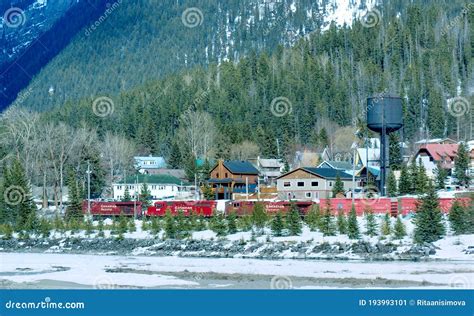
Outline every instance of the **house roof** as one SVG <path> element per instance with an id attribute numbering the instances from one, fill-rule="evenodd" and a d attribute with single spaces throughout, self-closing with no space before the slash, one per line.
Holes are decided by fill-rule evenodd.
<path id="1" fill-rule="evenodd" d="M 379 165 L 380 155 L 380 148 L 358 148 L 357 151 L 356 165 L 360 165 L 365 166 L 366 164 L 367 159 L 368 161 L 368 165 L 371 166 Z"/>
<path id="2" fill-rule="evenodd" d="M 125 179 L 125 181 L 121 181 L 117 183 L 122 184 L 134 184 L 137 180 L 139 184 L 143 183 L 152 184 L 174 184 L 178 185 L 185 184 L 183 181 L 176 177 L 166 174 L 160 174 L 146 175 L 140 174 L 136 176 L 130 176 Z"/>
<path id="3" fill-rule="evenodd" d="M 235 174 L 251 174 L 258 175 L 258 171 L 250 162 L 246 161 L 228 160 L 230 161 L 224 161 L 224 166 L 231 172 Z"/>
<path id="4" fill-rule="evenodd" d="M 342 161 L 324 161 L 317 167 L 320 168 L 329 168 L 343 170 L 349 170 L 353 168 L 353 166 L 350 162 Z"/>
<path id="5" fill-rule="evenodd" d="M 166 163 L 164 158 L 163 157 L 143 156 L 136 156 L 134 158 L 136 165 L 138 168 L 147 169 L 153 169 L 164 168 L 166 167 Z M 144 163 L 147 162 L 146 164 Z"/>
<path id="6" fill-rule="evenodd" d="M 284 174 L 277 178 L 278 179 L 285 177 L 285 176 L 294 172 L 297 170 L 303 170 L 307 172 L 322 178 L 327 179 L 336 179 L 338 174 L 342 181 L 343 180 L 348 180 L 352 179 L 352 175 L 349 174 L 340 170 L 328 168 L 322 168 L 306 167 L 302 167 L 297 169 L 296 169 Z"/>
<path id="7" fill-rule="evenodd" d="M 270 159 L 260 158 L 259 157 L 258 162 L 261 167 L 268 168 L 280 168 L 282 165 L 280 159 Z"/>
<path id="8" fill-rule="evenodd" d="M 458 148 L 458 144 L 426 144 L 421 146 L 417 154 L 418 155 L 421 151 L 425 151 L 436 161 L 442 161 L 443 159 L 447 162 L 451 161 L 456 157 Z"/>

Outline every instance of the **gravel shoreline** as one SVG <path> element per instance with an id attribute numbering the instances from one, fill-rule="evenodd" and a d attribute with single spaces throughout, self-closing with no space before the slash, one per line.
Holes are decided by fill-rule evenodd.
<path id="1" fill-rule="evenodd" d="M 88 238 L 66 237 L 64 238 L 35 239 L 23 240 L 14 239 L 8 240 L 0 240 L 0 252 L 53 253 L 79 254 L 116 255 L 168 256 L 211 258 L 243 258 L 266 259 L 315 259 L 338 260 L 360 260 L 381 261 L 406 260 L 410 261 L 431 260 L 430 256 L 436 254 L 437 249 L 433 244 L 415 245 L 391 243 L 371 243 L 367 241 L 357 241 L 350 243 L 336 242 L 330 243 L 326 242 L 316 243 L 310 241 L 286 242 L 236 241 L 230 241 L 225 239 L 207 240 L 186 239 L 182 240 L 170 239 L 165 240 L 155 239 L 140 239 L 126 238 L 121 240 L 114 238 Z"/>

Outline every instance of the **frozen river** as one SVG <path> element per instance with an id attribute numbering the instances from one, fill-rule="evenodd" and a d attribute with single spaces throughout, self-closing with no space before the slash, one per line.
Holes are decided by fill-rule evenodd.
<path id="1" fill-rule="evenodd" d="M 474 266 L 472 261 L 449 261 L 403 262 L 398 261 L 382 262 L 345 261 L 277 260 L 160 257 L 53 254 L 26 253 L 0 253 L 0 287 L 5 288 L 186 288 L 243 288 L 247 289 L 290 288 L 300 289 L 313 288 L 474 288 Z"/>

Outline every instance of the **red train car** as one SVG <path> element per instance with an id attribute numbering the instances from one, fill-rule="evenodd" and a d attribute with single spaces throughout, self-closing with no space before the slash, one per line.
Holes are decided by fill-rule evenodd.
<path id="1" fill-rule="evenodd" d="M 390 211 L 391 213 L 395 208 L 395 215 L 398 205 L 398 201 L 395 199 L 388 198 L 368 199 L 358 198 L 354 200 L 354 204 L 357 216 L 360 216 L 364 214 L 364 211 L 370 208 L 375 214 L 384 214 Z M 334 198 L 330 199 L 320 199 L 319 207 L 324 210 L 327 206 L 328 200 L 331 207 L 332 212 L 335 214 L 339 212 L 339 210 L 343 210 L 346 214 L 350 212 L 352 205 L 352 199 L 348 198 Z"/>
<path id="2" fill-rule="evenodd" d="M 307 212 L 309 208 L 313 203 L 309 201 L 297 201 L 293 202 L 285 201 L 260 201 L 262 202 L 254 201 L 245 201 L 231 201 L 226 204 L 225 211 L 226 215 L 227 215 L 233 212 L 239 216 L 251 214 L 256 203 L 261 203 L 264 207 L 267 214 L 275 214 L 279 212 L 286 213 L 290 209 L 291 203 L 294 203 L 299 210 L 302 215 L 303 215 Z"/>
<path id="3" fill-rule="evenodd" d="M 139 217 L 142 215 L 142 203 L 138 201 L 120 202 L 91 201 L 91 215 L 96 216 L 118 216 L 122 215 L 129 216 L 133 216 L 135 215 Z M 83 201 L 82 209 L 84 214 L 88 213 L 88 201 Z"/>
<path id="4" fill-rule="evenodd" d="M 211 216 L 216 208 L 218 202 L 214 201 L 203 200 L 199 201 L 160 201 L 156 202 L 145 211 L 145 216 L 164 216 L 169 209 L 172 215 L 176 215 L 181 210 L 185 216 L 189 216 L 192 212 L 198 215 L 207 216 Z"/>

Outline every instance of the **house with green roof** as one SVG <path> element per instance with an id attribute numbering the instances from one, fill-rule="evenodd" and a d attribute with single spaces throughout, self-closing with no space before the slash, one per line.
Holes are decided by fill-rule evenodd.
<path id="1" fill-rule="evenodd" d="M 113 196 L 115 200 L 121 200 L 124 198 L 127 187 L 132 198 L 140 194 L 142 186 L 146 183 L 150 192 L 152 200 L 192 199 L 196 196 L 195 186 L 184 182 L 178 178 L 171 175 L 163 174 L 155 174 L 151 175 L 143 174 L 137 174 L 139 175 L 129 177 L 119 182 L 113 184 Z"/>

